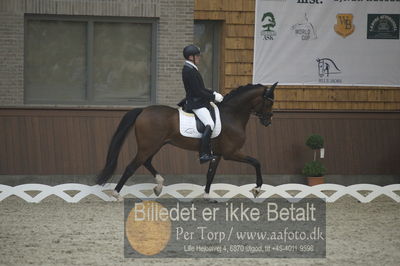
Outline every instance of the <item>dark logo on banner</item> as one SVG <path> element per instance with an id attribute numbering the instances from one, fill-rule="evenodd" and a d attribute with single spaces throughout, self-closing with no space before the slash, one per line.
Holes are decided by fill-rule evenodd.
<path id="1" fill-rule="evenodd" d="M 305 14 L 305 20 L 292 26 L 291 28 L 297 36 L 301 37 L 301 40 L 312 40 L 317 39 L 317 36 L 313 25 L 308 19 L 307 14 Z"/>
<path id="2" fill-rule="evenodd" d="M 342 79 L 332 78 L 329 76 L 339 74 L 341 73 L 341 71 L 337 65 L 332 59 L 328 58 L 320 58 L 316 59 L 318 66 L 318 73 L 320 78 L 319 81 L 321 83 L 342 83 Z"/>
<path id="3" fill-rule="evenodd" d="M 368 20 L 367 39 L 399 39 L 399 19 L 400 15 L 392 14 L 368 14 Z"/>
<path id="4" fill-rule="evenodd" d="M 297 3 L 300 4 L 321 4 L 324 2 L 321 0 L 298 0 Z"/>
<path id="5" fill-rule="evenodd" d="M 335 32 L 344 38 L 345 38 L 353 33 L 355 29 L 355 27 L 353 24 L 353 15 L 351 14 L 338 14 L 336 15 L 337 21 L 337 23 L 334 27 Z"/>
<path id="6" fill-rule="evenodd" d="M 273 40 L 276 35 L 277 35 L 275 31 L 272 29 L 274 29 L 276 25 L 276 21 L 274 16 L 272 12 L 266 12 L 265 14 L 264 12 L 262 19 L 261 19 L 263 30 L 261 31 L 261 35 L 262 35 L 264 40 Z"/>

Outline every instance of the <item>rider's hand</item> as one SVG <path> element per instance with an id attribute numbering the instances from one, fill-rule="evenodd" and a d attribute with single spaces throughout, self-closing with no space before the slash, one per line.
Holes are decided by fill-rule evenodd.
<path id="1" fill-rule="evenodd" d="M 215 101 L 218 102 L 222 102 L 223 100 L 223 96 L 219 93 L 215 92 L 213 93 L 215 97 Z"/>

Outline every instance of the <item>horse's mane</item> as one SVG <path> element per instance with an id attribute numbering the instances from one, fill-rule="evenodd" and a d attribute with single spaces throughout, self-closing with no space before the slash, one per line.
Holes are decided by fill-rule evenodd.
<path id="1" fill-rule="evenodd" d="M 238 96 L 243 94 L 244 93 L 257 87 L 262 86 L 261 84 L 250 84 L 249 82 L 249 84 L 242 86 L 239 87 L 231 91 L 227 94 L 225 95 L 223 101 L 222 100 L 221 104 L 227 103 L 234 98 Z"/>

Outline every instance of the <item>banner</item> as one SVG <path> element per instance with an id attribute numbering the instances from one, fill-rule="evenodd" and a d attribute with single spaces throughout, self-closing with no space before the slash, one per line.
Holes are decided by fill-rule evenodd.
<path id="1" fill-rule="evenodd" d="M 296 199 L 292 201 L 285 198 L 271 198 L 264 201 L 245 198 L 226 198 L 213 203 L 200 199 L 194 199 L 186 200 L 170 198 L 146 199 L 124 199 L 124 217 L 125 223 L 124 254 L 126 258 L 250 258 L 326 258 L 326 203 L 324 199 L 316 198 L 310 198 Z"/>
<path id="2" fill-rule="evenodd" d="M 356 1 L 334 0 L 256 0 L 255 39 L 253 70 L 253 83 L 271 84 L 277 81 L 281 84 L 292 85 L 330 85 L 385 86 L 400 86 L 400 42 L 399 35 L 400 13 L 400 0 L 360 0 Z"/>

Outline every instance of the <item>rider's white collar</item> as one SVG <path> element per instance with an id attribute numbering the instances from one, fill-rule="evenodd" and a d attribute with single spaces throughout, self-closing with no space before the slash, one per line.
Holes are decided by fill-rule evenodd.
<path id="1" fill-rule="evenodd" d="M 198 70 L 198 68 L 195 64 L 188 60 L 185 61 L 185 62 L 192 66 L 197 70 Z"/>

